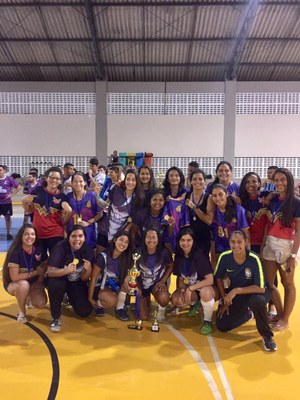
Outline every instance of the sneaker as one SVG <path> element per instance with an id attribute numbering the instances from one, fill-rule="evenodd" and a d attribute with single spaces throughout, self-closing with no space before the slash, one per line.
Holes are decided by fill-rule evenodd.
<path id="1" fill-rule="evenodd" d="M 156 318 L 158 322 L 162 322 L 166 319 L 165 314 L 166 308 L 164 307 L 159 306 L 158 309 L 157 318 Z"/>
<path id="2" fill-rule="evenodd" d="M 254 318 L 254 314 L 250 308 L 248 308 L 248 313 L 249 317 L 248 321 L 252 321 Z"/>
<path id="3" fill-rule="evenodd" d="M 196 315 L 198 308 L 199 310 L 200 305 L 200 301 L 198 300 L 195 304 L 190 306 L 188 313 L 189 318 L 190 317 L 194 317 Z"/>
<path id="4" fill-rule="evenodd" d="M 67 293 L 65 293 L 62 301 L 62 306 L 69 307 L 70 305 L 69 299 Z"/>
<path id="5" fill-rule="evenodd" d="M 200 333 L 204 335 L 207 335 L 211 333 L 212 331 L 212 323 L 209 321 L 204 321 L 204 322 L 200 330 Z"/>
<path id="6" fill-rule="evenodd" d="M 59 332 L 61 329 L 61 320 L 59 319 L 53 319 L 50 326 L 50 330 L 53 332 Z"/>
<path id="7" fill-rule="evenodd" d="M 262 337 L 262 339 L 264 346 L 265 350 L 268 352 L 276 351 L 277 350 L 277 346 L 275 342 L 272 337 L 266 338 L 268 337 Z"/>
<path id="8" fill-rule="evenodd" d="M 116 309 L 115 311 L 115 315 L 122 321 L 128 321 L 130 319 L 125 309 L 126 308 L 122 308 L 120 309 Z"/>
<path id="9" fill-rule="evenodd" d="M 27 323 L 27 319 L 25 315 L 23 314 L 17 314 L 17 321 L 24 324 Z"/>
<path id="10" fill-rule="evenodd" d="M 9 241 L 14 239 L 12 235 L 11 234 L 7 234 L 6 237 L 7 241 L 8 239 Z"/>
<path id="11" fill-rule="evenodd" d="M 103 307 L 101 307 L 97 306 L 95 309 L 95 315 L 99 317 L 103 317 L 105 315 L 105 311 Z"/>

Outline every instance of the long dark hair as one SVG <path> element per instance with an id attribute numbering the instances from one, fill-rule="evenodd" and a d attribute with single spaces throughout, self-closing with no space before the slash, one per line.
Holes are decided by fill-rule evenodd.
<path id="1" fill-rule="evenodd" d="M 8 266 L 9 260 L 12 254 L 18 250 L 22 248 L 22 238 L 23 234 L 27 228 L 33 229 L 35 233 L 36 237 L 35 241 L 33 244 L 34 247 L 38 242 L 37 232 L 36 229 L 33 225 L 28 223 L 29 224 L 24 224 L 19 230 L 16 235 L 7 252 L 3 266 L 3 281 L 5 282 L 7 279 L 9 275 Z"/>
<path id="2" fill-rule="evenodd" d="M 178 194 L 179 196 L 184 193 L 185 189 L 185 179 L 183 173 L 181 169 L 175 166 L 173 166 L 167 170 L 164 181 L 163 182 L 164 192 L 165 196 L 169 196 L 171 194 L 171 190 L 169 180 L 169 175 L 172 170 L 173 172 L 173 170 L 178 172 L 180 179 L 178 191 Z"/>
<path id="3" fill-rule="evenodd" d="M 156 188 L 157 186 L 153 171 L 151 167 L 145 164 L 143 164 L 138 170 L 138 175 L 140 175 L 142 169 L 147 169 L 149 172 L 150 176 L 149 189 L 152 190 Z"/>
<path id="4" fill-rule="evenodd" d="M 232 196 L 228 195 L 227 198 L 226 206 L 225 207 L 224 218 L 225 222 L 230 223 L 235 217 L 236 219 L 236 204 L 234 199 Z M 212 185 L 212 193 L 214 189 L 218 189 L 218 188 L 224 191 L 225 194 L 228 194 L 227 190 L 225 186 L 219 183 Z"/>
<path id="5" fill-rule="evenodd" d="M 294 208 L 294 200 L 295 196 L 294 191 L 294 179 L 292 174 L 288 169 L 284 168 L 278 168 L 275 172 L 273 176 L 273 181 L 278 173 L 281 173 L 285 175 L 287 180 L 287 186 L 285 198 L 281 208 L 282 215 L 281 216 L 281 222 L 284 227 L 290 227 L 294 218 L 293 212 Z"/>
<path id="6" fill-rule="evenodd" d="M 147 234 L 149 231 L 153 231 L 157 234 L 158 242 L 155 254 L 156 254 L 157 258 L 157 264 L 161 261 L 162 253 L 162 244 L 161 235 L 159 231 L 154 227 L 149 226 L 143 233 L 142 247 L 141 250 L 141 262 L 145 264 L 146 264 L 148 256 L 147 247 L 145 241 Z"/>
<path id="7" fill-rule="evenodd" d="M 246 189 L 246 185 L 247 181 L 248 178 L 253 175 L 256 176 L 259 184 L 259 186 L 258 190 L 260 189 L 261 183 L 261 179 L 259 175 L 257 173 L 253 172 L 248 172 L 242 179 L 239 190 L 239 196 L 241 200 L 241 205 L 246 209 L 248 209 L 249 199 L 249 194 Z"/>
<path id="8" fill-rule="evenodd" d="M 198 168 L 196 169 L 195 169 L 191 172 L 190 177 L 191 188 L 190 189 L 191 193 L 193 190 L 192 179 L 194 175 L 200 173 L 203 177 L 205 182 L 206 180 L 206 175 L 204 171 L 202 169 Z"/>
<path id="9" fill-rule="evenodd" d="M 132 204 L 133 208 L 133 211 L 135 211 L 140 207 L 143 205 L 145 198 L 145 194 L 143 189 L 141 183 L 139 176 L 136 172 L 136 171 L 132 169 L 127 169 L 125 175 L 124 180 L 120 186 L 122 187 L 125 192 L 126 190 L 126 178 L 129 173 L 133 174 L 135 176 L 136 182 L 136 186 L 134 190 L 134 199 Z"/>
<path id="10" fill-rule="evenodd" d="M 128 268 L 130 267 L 131 261 L 131 243 L 130 236 L 129 232 L 123 229 L 120 229 L 116 234 L 114 237 L 113 241 L 110 243 L 109 252 L 112 258 L 113 252 L 115 248 L 115 243 L 118 238 L 122 236 L 126 236 L 129 240 L 128 247 L 125 251 L 122 252 L 118 258 L 119 262 L 118 261 L 119 267 L 119 273 L 120 271 L 119 279 L 121 286 L 124 281 L 127 275 Z"/>
<path id="11" fill-rule="evenodd" d="M 179 244 L 181 238 L 185 235 L 189 235 L 192 237 L 193 241 L 193 245 L 189 254 L 189 259 L 193 259 L 195 250 L 196 249 L 195 234 L 193 230 L 189 227 L 184 227 L 180 229 L 178 235 L 177 234 L 177 239 L 175 251 L 175 258 L 179 256 L 180 257 L 184 257 L 184 253 Z"/>

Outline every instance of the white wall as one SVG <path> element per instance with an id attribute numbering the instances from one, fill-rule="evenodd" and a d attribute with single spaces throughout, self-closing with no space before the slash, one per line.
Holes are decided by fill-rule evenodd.
<path id="1" fill-rule="evenodd" d="M 235 155 L 237 157 L 300 157 L 300 115 L 240 115 L 236 117 L 236 132 Z"/>
<path id="2" fill-rule="evenodd" d="M 0 147 L 0 155 L 52 155 L 88 155 L 95 154 L 95 115 L 38 115 L 2 114 L 0 117 L 0 124 L 2 136 L 2 144 Z"/>
<path id="3" fill-rule="evenodd" d="M 158 157 L 183 157 L 187 156 L 219 157 L 223 157 L 223 134 L 224 118 L 222 115 L 206 116 L 181 116 L 139 115 L 130 116 L 126 115 L 108 115 L 108 154 L 117 149 L 122 152 L 151 152 Z"/>

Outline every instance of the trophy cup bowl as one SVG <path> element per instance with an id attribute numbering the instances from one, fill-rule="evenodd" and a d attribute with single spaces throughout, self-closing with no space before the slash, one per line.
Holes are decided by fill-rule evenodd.
<path id="1" fill-rule="evenodd" d="M 134 296 L 135 294 L 135 290 L 138 284 L 137 284 L 136 280 L 137 278 L 140 274 L 140 272 L 137 267 L 137 262 L 141 256 L 140 254 L 136 253 L 135 252 L 132 256 L 134 262 L 132 267 L 129 270 L 128 268 L 128 273 L 130 277 L 130 279 L 128 283 L 129 288 L 130 286 L 129 294 L 130 296 Z"/>

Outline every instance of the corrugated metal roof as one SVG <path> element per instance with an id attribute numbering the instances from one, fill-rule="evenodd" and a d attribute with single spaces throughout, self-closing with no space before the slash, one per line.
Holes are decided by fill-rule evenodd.
<path id="1" fill-rule="evenodd" d="M 300 3 L 295 0 L 235 0 L 157 0 L 149 1 L 135 0 L 131 1 L 121 0 L 46 0 L 42 1 L 26 0 L 1 0 L 0 5 L 0 80 L 38 80 L 55 81 L 64 80 L 93 81 L 98 77 L 112 81 L 219 81 L 235 76 L 237 80 L 299 80 L 300 60 Z"/>

